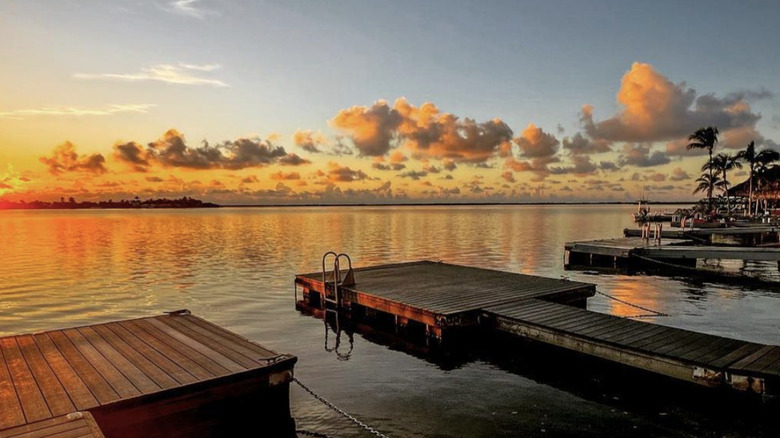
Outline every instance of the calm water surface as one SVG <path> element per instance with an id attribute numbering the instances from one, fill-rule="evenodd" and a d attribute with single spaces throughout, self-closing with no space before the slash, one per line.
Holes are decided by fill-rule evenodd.
<path id="1" fill-rule="evenodd" d="M 756 288 L 671 278 L 581 273 L 563 270 L 563 245 L 565 241 L 617 237 L 631 224 L 631 206 L 467 206 L 459 207 L 228 208 L 215 210 L 152 211 L 0 211 L 0 336 L 147 315 L 184 308 L 272 348 L 299 356 L 296 375 L 318 392 L 361 419 L 394 436 L 459 437 L 522 436 L 775 436 L 776 430 L 761 405 L 736 412 L 704 404 L 688 386 L 643 381 L 648 376 L 630 373 L 615 380 L 614 375 L 625 372 L 597 362 L 583 365 L 569 356 L 522 344 L 499 348 L 481 346 L 478 353 L 438 358 L 376 335 L 355 333 L 350 357 L 344 361 L 349 337 L 342 335 L 341 356 L 326 350 L 324 322 L 297 312 L 293 304 L 293 278 L 296 273 L 318 271 L 322 253 L 331 250 L 349 253 L 357 266 L 423 259 L 436 260 L 596 283 L 600 291 L 670 314 L 656 323 L 759 342 L 780 344 L 780 294 L 770 286 Z M 367 436 L 294 387 L 291 408 L 300 428 L 347 437 Z M 598 295 L 589 301 L 589 309 L 619 315 L 636 315 L 636 310 Z M 330 331 L 330 348 L 336 336 Z"/>

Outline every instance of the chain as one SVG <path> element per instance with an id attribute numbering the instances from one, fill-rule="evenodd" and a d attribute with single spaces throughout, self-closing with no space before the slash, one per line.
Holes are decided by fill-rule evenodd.
<path id="1" fill-rule="evenodd" d="M 642 314 L 631 316 L 626 316 L 626 318 L 641 318 L 646 317 L 667 316 L 671 315 L 664 313 L 648 308 L 637 305 L 618 298 L 603 292 L 597 290 L 596 293 L 618 302 L 629 306 L 650 313 L 648 314 Z"/>
<path id="2" fill-rule="evenodd" d="M 293 377 L 293 381 L 316 399 L 355 424 L 374 435 L 381 438 L 389 438 L 388 436 L 371 427 L 339 408 L 329 401 L 312 390 L 295 377 Z"/>

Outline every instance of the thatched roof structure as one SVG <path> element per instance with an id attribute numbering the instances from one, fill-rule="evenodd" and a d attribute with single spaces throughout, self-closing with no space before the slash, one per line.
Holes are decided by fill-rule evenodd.
<path id="1" fill-rule="evenodd" d="M 777 193 L 777 188 L 780 187 L 780 166 L 772 166 L 765 172 L 764 177 L 766 181 L 763 187 L 771 187 L 773 192 Z M 729 196 L 742 196 L 747 197 L 749 193 L 749 179 L 745 179 L 744 181 L 729 188 L 728 193 Z M 758 182 L 754 176 L 753 187 L 755 197 L 758 188 Z"/>

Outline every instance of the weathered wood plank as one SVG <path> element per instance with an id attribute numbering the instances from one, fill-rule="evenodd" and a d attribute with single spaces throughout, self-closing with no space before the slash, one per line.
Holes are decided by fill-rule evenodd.
<path id="1" fill-rule="evenodd" d="M 215 350 L 205 345 L 201 342 L 162 322 L 161 320 L 152 318 L 146 320 L 147 322 L 176 340 L 207 357 L 232 372 L 239 372 L 247 369 L 243 366 Z"/>
<path id="2" fill-rule="evenodd" d="M 140 392 L 145 394 L 157 391 L 161 388 L 148 376 L 138 367 L 97 333 L 92 327 L 81 327 L 76 331 L 96 350 Z"/>
<path id="3" fill-rule="evenodd" d="M 266 358 L 278 357 L 278 353 L 261 346 L 237 334 L 222 328 L 206 320 L 193 315 L 189 315 L 184 318 L 189 322 L 195 324 L 218 335 L 227 337 L 242 345 L 250 351 L 254 353 L 255 357 Z"/>
<path id="4" fill-rule="evenodd" d="M 212 377 L 213 375 L 193 361 L 169 347 L 161 341 L 141 329 L 134 330 L 130 330 L 121 323 L 108 323 L 106 327 L 134 348 L 141 354 L 153 361 L 155 364 L 163 369 L 178 382 L 184 384 L 206 379 Z"/>
<path id="5" fill-rule="evenodd" d="M 0 431 L 0 438 L 104 438 L 104 436 L 94 419 L 89 412 L 75 412 L 69 414 Z"/>
<path id="6" fill-rule="evenodd" d="M 82 379 L 74 370 L 67 360 L 59 351 L 47 334 L 33 334 L 33 338 L 39 350 L 58 379 L 66 391 L 70 399 L 78 410 L 84 410 L 98 405 L 98 402 Z"/>
<path id="7" fill-rule="evenodd" d="M 163 345 L 158 345 L 163 349 L 159 350 L 169 357 L 176 356 L 183 358 L 186 363 L 193 363 L 206 370 L 213 377 L 225 375 L 231 371 L 217 363 L 210 358 L 202 354 L 165 333 L 150 323 L 148 319 L 135 320 L 122 322 L 123 325 L 127 324 L 125 327 L 134 326 L 136 330 L 142 330 L 160 340 Z M 190 368 L 183 363 L 179 363 L 186 368 Z"/>
<path id="8" fill-rule="evenodd" d="M 184 334 L 192 338 L 197 340 L 206 346 L 222 354 L 247 369 L 255 368 L 266 362 L 259 359 L 255 359 L 256 355 L 253 351 L 246 348 L 230 339 L 215 334 L 206 330 L 182 317 L 163 318 L 161 321 Z"/>
<path id="9" fill-rule="evenodd" d="M 720 357 L 709 362 L 711 366 L 718 368 L 723 367 L 728 367 L 735 362 L 736 362 L 751 355 L 765 347 L 758 344 L 746 344 L 738 348 L 727 353 Z"/>
<path id="10" fill-rule="evenodd" d="M 98 325 L 90 327 L 114 348 L 122 354 L 134 365 L 153 381 L 159 388 L 164 389 L 179 386 L 179 383 L 175 379 L 153 362 L 148 357 L 132 346 L 112 331 L 105 325 Z M 150 348 L 144 344 L 145 350 L 148 354 Z"/>
<path id="11" fill-rule="evenodd" d="M 142 394 L 131 381 L 108 360 L 76 329 L 67 329 L 61 331 L 73 344 L 86 359 L 103 377 L 117 393 L 122 398 L 132 397 Z"/>
<path id="12" fill-rule="evenodd" d="M 0 338 L 0 349 L 2 350 L 8 370 L 11 376 L 19 400 L 27 422 L 37 421 L 49 418 L 52 416 L 44 397 L 23 356 L 14 337 L 9 337 L 5 338 Z"/>
<path id="13" fill-rule="evenodd" d="M 90 363 L 73 344 L 67 336 L 60 331 L 53 331 L 47 333 L 51 340 L 60 352 L 66 359 L 75 372 L 83 381 L 97 400 L 99 404 L 105 404 L 120 399 L 119 395 L 109 383 Z"/>
<path id="14" fill-rule="evenodd" d="M 743 369 L 750 364 L 758 360 L 764 356 L 770 353 L 775 348 L 772 346 L 763 346 L 762 348 L 749 355 L 746 356 L 729 366 L 730 369 L 739 370 Z"/>
<path id="15" fill-rule="evenodd" d="M 8 366 L 2 349 L 0 349 L 0 428 L 10 427 L 25 423 L 25 418 Z"/>
<path id="16" fill-rule="evenodd" d="M 35 379 L 53 416 L 58 416 L 67 414 L 75 411 L 76 409 L 60 381 L 54 373 L 39 349 L 31 335 L 23 335 L 16 338 L 19 348 Z"/>

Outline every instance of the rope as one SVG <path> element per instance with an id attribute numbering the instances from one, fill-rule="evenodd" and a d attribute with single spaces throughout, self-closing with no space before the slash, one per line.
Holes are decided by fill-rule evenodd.
<path id="1" fill-rule="evenodd" d="M 641 318 L 646 317 L 667 316 L 671 315 L 648 308 L 637 305 L 621 299 L 600 291 L 595 292 L 606 297 L 613 300 L 629 306 L 649 313 L 645 314 L 641 314 L 632 316 L 627 316 L 624 318 Z"/>
<path id="2" fill-rule="evenodd" d="M 363 429 L 376 436 L 382 438 L 389 438 L 388 436 L 371 427 L 339 408 L 329 401 L 308 387 L 295 377 L 293 377 L 293 381 L 316 399 L 324 404 L 328 407 L 341 415 Z"/>

